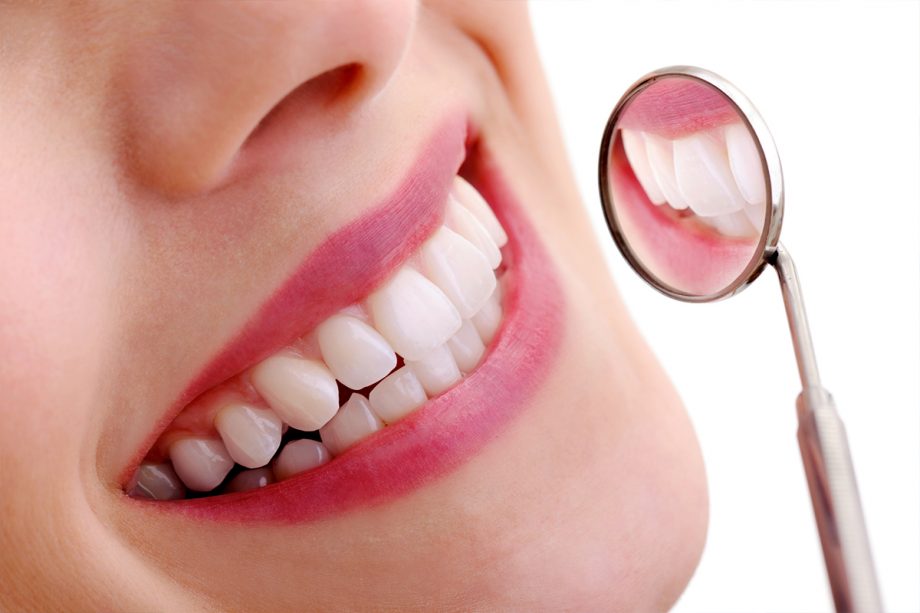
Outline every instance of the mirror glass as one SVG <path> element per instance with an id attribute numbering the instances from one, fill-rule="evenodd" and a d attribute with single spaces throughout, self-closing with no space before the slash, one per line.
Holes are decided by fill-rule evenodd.
<path id="1" fill-rule="evenodd" d="M 768 228 L 767 187 L 760 150 L 751 128 L 728 97 L 713 86 L 695 78 L 675 75 L 659 77 L 639 88 L 615 113 L 606 158 L 605 208 L 621 247 L 629 251 L 628 258 L 655 284 L 670 293 L 696 297 L 715 296 L 745 280 L 749 264 L 762 257 L 761 240 Z"/>

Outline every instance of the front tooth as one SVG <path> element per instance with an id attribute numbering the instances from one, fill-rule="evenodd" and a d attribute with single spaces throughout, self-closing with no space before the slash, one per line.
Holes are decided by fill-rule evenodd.
<path id="1" fill-rule="evenodd" d="M 681 193 L 695 213 L 701 216 L 716 216 L 740 211 L 745 205 L 745 201 L 739 192 L 729 166 L 725 147 L 709 131 L 702 131 L 674 141 L 673 150 L 673 160 L 676 180 Z"/>
<path id="2" fill-rule="evenodd" d="M 339 410 L 335 417 L 319 431 L 322 442 L 333 456 L 339 455 L 352 446 L 377 431 L 383 428 L 384 424 L 372 410 L 367 398 L 357 393 L 353 393 L 349 399 Z"/>
<path id="3" fill-rule="evenodd" d="M 233 466 L 234 462 L 224 445 L 220 440 L 190 437 L 175 441 L 169 448 L 169 454 L 174 470 L 185 485 L 190 489 L 203 492 L 212 490 L 222 482 Z"/>
<path id="4" fill-rule="evenodd" d="M 428 396 L 435 396 L 449 389 L 461 379 L 461 374 L 457 364 L 447 345 L 442 345 L 430 351 L 420 359 L 416 361 L 406 361 L 408 365 L 421 383 Z"/>
<path id="5" fill-rule="evenodd" d="M 659 188 L 648 160 L 644 137 L 641 133 L 621 128 L 621 134 L 626 155 L 635 176 L 648 197 L 656 205 L 664 204 L 667 200 Z"/>
<path id="6" fill-rule="evenodd" d="M 369 401 L 373 410 L 387 424 L 395 423 L 424 404 L 427 400 L 427 396 L 421 382 L 407 365 L 392 373 L 376 385 L 369 394 Z"/>
<path id="7" fill-rule="evenodd" d="M 251 379 L 253 385 L 259 393 L 284 422 L 295 428 L 305 431 L 317 430 L 334 416 L 338 408 L 338 386 L 331 372 L 320 362 L 301 358 L 293 355 L 278 354 L 265 360 L 252 370 Z"/>
<path id="8" fill-rule="evenodd" d="M 169 500 L 185 498 L 185 488 L 170 464 L 165 463 L 157 464 L 141 464 L 127 489 L 128 496 L 148 498 L 155 500 Z"/>
<path id="9" fill-rule="evenodd" d="M 462 205 L 468 209 L 486 229 L 498 247 L 503 247 L 508 241 L 508 236 L 489 205 L 478 191 L 464 179 L 459 176 L 455 178 L 452 193 Z"/>
<path id="10" fill-rule="evenodd" d="M 686 209 L 688 205 L 681 193 L 677 184 L 674 171 L 673 142 L 668 139 L 651 134 L 643 133 L 648 161 L 656 183 L 669 206 L 677 210 Z"/>
<path id="11" fill-rule="evenodd" d="M 749 237 L 756 236 L 757 230 L 752 225 L 748 217 L 744 211 L 738 211 L 728 214 L 709 217 L 700 217 L 703 222 L 716 228 L 722 235 L 732 237 Z"/>
<path id="12" fill-rule="evenodd" d="M 443 225 L 421 248 L 421 255 L 428 277 L 446 294 L 462 317 L 467 318 L 477 313 L 493 291 L 496 284 L 495 275 L 485 256 L 470 242 Z"/>
<path id="13" fill-rule="evenodd" d="M 273 463 L 273 469 L 275 477 L 278 481 L 282 481 L 300 473 L 327 463 L 331 458 L 329 451 L 322 443 L 309 439 L 301 439 L 288 442 Z"/>
<path id="14" fill-rule="evenodd" d="M 765 181 L 761 161 L 757 147 L 749 131 L 745 125 L 740 123 L 732 123 L 725 127 L 725 138 L 730 168 L 738 188 L 747 204 L 763 207 L 765 203 Z"/>
<path id="15" fill-rule="evenodd" d="M 385 339 L 373 328 L 358 318 L 348 315 L 338 314 L 329 318 L 317 328 L 317 339 L 324 361 L 335 377 L 344 385 L 354 390 L 359 390 L 385 377 L 396 366 L 396 355 Z"/>
<path id="16" fill-rule="evenodd" d="M 274 482 L 275 480 L 272 471 L 267 468 L 257 468 L 259 469 L 246 470 L 239 473 L 229 482 L 225 488 L 226 492 L 242 492 L 261 488 Z"/>
<path id="17" fill-rule="evenodd" d="M 266 465 L 271 459 L 280 444 L 282 432 L 282 422 L 272 410 L 260 409 L 243 404 L 232 404 L 215 415 L 214 424 L 230 455 L 236 462 L 248 468 L 256 468 Z"/>
<path id="18" fill-rule="evenodd" d="M 500 266 L 502 258 L 500 250 L 486 229 L 469 210 L 460 204 L 452 195 L 448 201 L 446 216 L 447 225 L 453 230 L 465 238 L 482 252 L 486 257 L 492 269 L 496 269 Z"/>
<path id="19" fill-rule="evenodd" d="M 369 296 L 367 303 L 376 327 L 397 353 L 406 359 L 415 359 L 432 349 L 446 342 L 460 327 L 462 322 L 456 308 L 438 287 L 418 272 L 408 267 L 403 267 L 380 289 Z"/>
<path id="20" fill-rule="evenodd" d="M 464 320 L 463 324 L 460 330 L 449 340 L 447 344 L 458 366 L 463 373 L 468 373 L 475 369 L 485 351 L 485 347 L 478 331 L 470 320 Z"/>
<path id="21" fill-rule="evenodd" d="M 500 326 L 502 318 L 501 293 L 501 285 L 497 285 L 495 290 L 486 303 L 478 313 L 471 320 L 479 333 L 482 340 L 487 344 L 491 342 L 496 332 Z"/>

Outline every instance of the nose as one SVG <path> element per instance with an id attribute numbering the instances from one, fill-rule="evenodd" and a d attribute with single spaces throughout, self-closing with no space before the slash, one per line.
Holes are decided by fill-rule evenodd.
<path id="1" fill-rule="evenodd" d="M 134 31 L 122 64 L 121 79 L 126 97 L 125 138 L 132 174 L 147 187 L 174 194 L 201 192 L 218 182 L 249 135 L 282 99 L 302 85 L 321 82 L 320 77 L 342 68 L 348 83 L 336 91 L 346 91 L 349 103 L 368 103 L 390 80 L 399 63 L 411 33 L 416 9 L 412 0 L 287 0 L 217 3 L 177 2 L 148 4 L 140 32 Z"/>

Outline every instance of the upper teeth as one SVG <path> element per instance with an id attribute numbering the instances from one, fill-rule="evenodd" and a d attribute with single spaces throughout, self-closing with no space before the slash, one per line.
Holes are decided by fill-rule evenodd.
<path id="1" fill-rule="evenodd" d="M 621 133 L 626 154 L 636 178 L 650 200 L 657 205 L 666 203 L 678 210 L 688 208 L 704 222 L 730 236 L 746 236 L 759 234 L 765 215 L 765 183 L 757 148 L 747 127 L 738 121 L 721 127 L 698 131 L 673 140 L 649 133 L 623 129 Z"/>
<path id="2" fill-rule="evenodd" d="M 236 491 L 265 485 L 322 464 L 385 425 L 407 416 L 430 398 L 447 390 L 476 367 L 501 322 L 501 297 L 495 271 L 503 259 L 500 249 L 509 238 L 486 202 L 470 184 L 457 177 L 447 203 L 445 222 L 392 277 L 362 302 L 329 317 L 308 336 L 255 365 L 234 384 L 229 383 L 188 406 L 162 439 L 173 441 L 168 450 L 177 479 L 165 464 L 143 464 L 135 476 L 131 494 L 155 498 L 182 497 L 182 483 L 192 490 L 209 491 L 221 484 L 235 463 L 255 470 L 238 474 L 225 489 Z M 306 431 L 318 431 L 322 441 L 291 440 L 277 455 L 286 426 Z M 368 397 L 355 392 L 339 407 L 339 384 L 356 391 L 375 385 Z M 193 434 L 179 424 L 212 424 L 212 434 Z M 398 353 L 406 364 L 395 371 Z M 262 467 L 271 462 L 272 472 Z"/>

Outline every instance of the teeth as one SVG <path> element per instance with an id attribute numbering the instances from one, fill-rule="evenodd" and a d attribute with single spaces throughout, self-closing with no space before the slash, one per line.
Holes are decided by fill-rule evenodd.
<path id="1" fill-rule="evenodd" d="M 387 424 L 395 423 L 424 404 L 427 400 L 427 396 L 421 382 L 408 366 L 404 366 L 386 377 L 372 389 L 369 395 L 369 400 L 372 410 Z"/>
<path id="2" fill-rule="evenodd" d="M 295 428 L 306 431 L 317 430 L 332 418 L 338 409 L 338 386 L 331 372 L 320 362 L 304 359 L 291 355 L 280 354 L 269 358 L 258 365 L 251 373 L 251 379 L 254 387 L 284 422 Z"/>
<path id="3" fill-rule="evenodd" d="M 695 214 L 708 217 L 727 214 L 742 210 L 745 203 L 732 175 L 724 146 L 707 130 L 673 141 L 673 157 L 676 180 L 682 194 Z"/>
<path id="4" fill-rule="evenodd" d="M 642 134 L 630 130 L 622 129 L 621 134 L 625 152 L 631 167 L 638 181 L 651 201 L 657 205 L 664 204 L 667 200 L 659 188 L 651 167 L 649 163 L 644 139 Z"/>
<path id="5" fill-rule="evenodd" d="M 457 364 L 447 345 L 442 345 L 430 351 L 417 361 L 406 361 L 408 365 L 419 380 L 427 394 L 432 397 L 444 392 L 458 382 L 461 378 L 461 374 Z"/>
<path id="6" fill-rule="evenodd" d="M 323 359 L 337 379 L 344 385 L 354 390 L 360 390 L 380 380 L 393 370 L 396 364 L 396 354 L 380 333 L 358 318 L 348 315 L 339 314 L 331 317 L 317 328 L 317 337 Z"/>
<path id="7" fill-rule="evenodd" d="M 416 359 L 432 349 L 446 342 L 461 326 L 461 318 L 453 304 L 436 285 L 411 268 L 402 267 L 386 285 L 368 297 L 368 306 L 376 327 L 400 356 L 406 359 Z"/>
<path id="8" fill-rule="evenodd" d="M 679 210 L 686 209 L 688 205 L 678 187 L 675 175 L 673 148 L 672 141 L 650 134 L 643 133 L 650 168 L 661 193 L 672 208 Z"/>
<path id="9" fill-rule="evenodd" d="M 335 417 L 320 430 L 320 435 L 322 442 L 333 456 L 339 455 L 350 447 L 384 427 L 383 423 L 378 416 L 374 414 L 366 397 L 354 392 L 349 399 L 339 410 Z"/>
<path id="10" fill-rule="evenodd" d="M 328 462 L 331 458 L 329 451 L 322 443 L 309 439 L 301 439 L 288 442 L 273 463 L 274 476 L 278 481 L 282 481 L 302 472 L 312 469 Z"/>
<path id="11" fill-rule="evenodd" d="M 489 233 L 498 247 L 503 247 L 508 241 L 507 235 L 491 208 L 479 192 L 465 180 L 460 177 L 455 177 L 452 193 L 459 202 L 469 210 Z"/>
<path id="12" fill-rule="evenodd" d="M 449 340 L 447 344 L 460 370 L 464 373 L 468 373 L 474 370 L 485 351 L 485 346 L 480 336 L 473 323 L 469 320 L 464 320 L 463 324 L 458 332 Z"/>
<path id="13" fill-rule="evenodd" d="M 257 468 L 259 469 L 246 470 L 239 473 L 229 482 L 225 488 L 226 492 L 242 492 L 260 488 L 273 483 L 275 479 L 271 470 L 267 468 Z"/>
<path id="14" fill-rule="evenodd" d="M 191 437 L 178 440 L 171 445 L 169 451 L 170 458 L 174 469 L 186 487 L 193 490 L 205 492 L 213 489 L 221 483 L 233 466 L 233 461 L 223 443 L 219 440 Z"/>
<path id="15" fill-rule="evenodd" d="M 251 407 L 244 404 L 234 404 L 223 409 L 216 415 L 214 424 L 233 460 L 248 468 L 256 468 L 266 465 L 271 459 L 280 444 L 282 429 L 282 422 L 273 411 Z"/>
<path id="16" fill-rule="evenodd" d="M 733 123 L 725 127 L 725 138 L 731 172 L 744 199 L 748 204 L 763 207 L 765 203 L 765 182 L 760 157 L 755 143 L 747 127 L 743 124 Z"/>
<path id="17" fill-rule="evenodd" d="M 757 232 L 752 225 L 745 211 L 737 211 L 733 213 L 704 218 L 705 222 L 714 227 L 722 234 L 726 236 L 739 237 L 749 237 Z"/>
<path id="18" fill-rule="evenodd" d="M 500 250 L 486 229 L 469 210 L 460 204 L 454 197 L 450 197 L 447 204 L 446 219 L 448 227 L 466 239 L 482 252 L 493 270 L 498 268 L 501 263 L 502 257 Z"/>
<path id="19" fill-rule="evenodd" d="M 169 463 L 150 464 L 144 463 L 138 469 L 127 491 L 128 495 L 135 497 L 142 497 L 157 500 L 168 500 L 185 498 L 185 488 Z"/>
<path id="20" fill-rule="evenodd" d="M 485 256 L 470 242 L 446 227 L 442 227 L 421 247 L 421 254 L 428 277 L 439 287 L 455 306 L 461 317 L 468 318 L 478 312 L 494 289 L 496 282 L 495 275 Z"/>
<path id="21" fill-rule="evenodd" d="M 501 323 L 502 316 L 501 297 L 501 285 L 496 285 L 496 289 L 483 306 L 481 310 L 471 319 L 484 343 L 490 343 L 492 340 Z"/>

